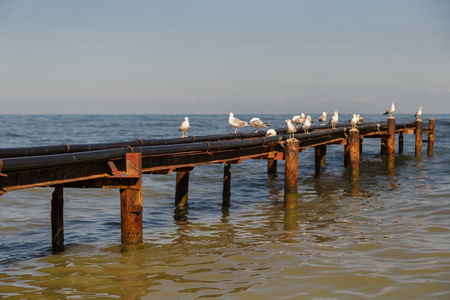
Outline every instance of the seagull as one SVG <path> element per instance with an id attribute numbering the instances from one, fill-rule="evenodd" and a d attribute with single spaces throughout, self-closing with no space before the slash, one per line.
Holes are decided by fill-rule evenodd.
<path id="1" fill-rule="evenodd" d="M 418 111 L 417 111 L 415 115 L 416 119 L 420 119 L 420 118 L 422 114 L 422 107 L 420 107 Z"/>
<path id="2" fill-rule="evenodd" d="M 302 126 L 302 130 L 303 129 L 305 133 L 309 134 L 309 131 L 308 131 L 311 126 L 311 124 L 312 120 L 310 116 L 308 115 L 305 120 L 305 121 Z"/>
<path id="3" fill-rule="evenodd" d="M 182 122 L 180 126 L 179 131 L 182 131 L 182 138 L 188 136 L 187 133 L 190 128 L 189 118 L 187 117 L 185 117 L 183 122 Z"/>
<path id="4" fill-rule="evenodd" d="M 350 121 L 351 125 L 352 125 L 352 129 L 354 129 L 359 121 L 359 116 L 358 118 L 357 114 L 353 114 L 353 116 Z"/>
<path id="5" fill-rule="evenodd" d="M 327 114 L 326 112 L 322 112 L 324 113 L 319 117 L 319 121 L 324 123 L 320 124 L 322 125 L 326 125 L 325 124 L 327 117 L 326 118 Z"/>
<path id="6" fill-rule="evenodd" d="M 394 103 L 396 102 L 392 102 L 392 103 L 391 107 L 382 115 L 386 115 L 389 114 L 391 118 L 395 110 L 395 108 Z"/>
<path id="7" fill-rule="evenodd" d="M 269 129 L 268 131 L 267 129 L 266 136 L 268 137 L 272 136 L 276 136 L 277 134 L 277 132 L 273 129 Z"/>
<path id="8" fill-rule="evenodd" d="M 263 122 L 258 118 L 252 118 L 249 123 L 250 126 L 257 129 L 256 130 L 255 133 L 257 133 L 259 128 L 265 127 L 266 128 L 270 127 L 269 126 L 267 122 Z"/>
<path id="9" fill-rule="evenodd" d="M 230 125 L 235 128 L 235 134 L 237 133 L 237 129 L 240 128 L 247 126 L 249 126 L 250 125 L 246 122 L 236 118 L 234 118 L 233 113 L 229 113 L 229 117 L 228 121 L 229 125 Z"/>
<path id="10" fill-rule="evenodd" d="M 359 119 L 358 123 L 363 123 L 364 122 L 364 118 L 361 116 L 359 115 L 361 114 L 357 114 L 357 116 Z"/>
<path id="11" fill-rule="evenodd" d="M 296 128 L 294 124 L 292 124 L 290 119 L 286 119 L 285 121 L 287 124 L 287 130 L 290 135 L 290 138 L 293 138 L 293 134 L 296 132 Z"/>
<path id="12" fill-rule="evenodd" d="M 338 121 L 339 116 L 338 118 L 339 113 L 338 111 L 334 111 L 334 115 L 330 118 L 329 123 L 330 124 L 332 125 L 332 128 L 336 128 L 336 123 L 337 125 Z"/>
<path id="13" fill-rule="evenodd" d="M 305 114 L 303 113 L 299 114 L 301 115 L 297 115 L 293 116 L 292 121 L 293 122 L 295 123 L 297 128 L 298 128 L 298 125 L 302 125 L 304 123 L 305 119 Z"/>

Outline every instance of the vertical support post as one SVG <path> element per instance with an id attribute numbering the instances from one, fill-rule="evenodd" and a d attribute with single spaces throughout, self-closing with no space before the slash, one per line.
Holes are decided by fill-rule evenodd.
<path id="1" fill-rule="evenodd" d="M 320 145 L 315 147 L 315 175 L 318 176 L 321 174 L 321 166 L 325 166 L 326 164 L 326 145 Z"/>
<path id="2" fill-rule="evenodd" d="M 423 122 L 421 119 L 417 119 L 416 122 L 415 141 L 415 155 L 416 157 L 420 157 L 422 153 L 422 136 L 423 126 Z"/>
<path id="3" fill-rule="evenodd" d="M 267 160 L 268 164 L 267 173 L 270 174 L 276 174 L 277 172 L 277 160 L 273 159 L 269 159 Z"/>
<path id="4" fill-rule="evenodd" d="M 435 139 L 435 121 L 437 121 L 433 118 L 432 117 L 429 121 L 429 128 L 430 132 L 428 134 L 428 141 L 427 152 L 427 156 L 433 156 L 434 143 Z"/>
<path id="5" fill-rule="evenodd" d="M 387 148 L 387 168 L 389 169 L 393 169 L 395 165 L 395 125 L 396 121 L 395 117 L 389 117 L 388 120 L 388 133 L 389 137 L 387 139 L 387 144 L 386 142 Z"/>
<path id="6" fill-rule="evenodd" d="M 348 167 L 350 162 L 349 155 L 350 145 L 349 138 L 348 140 L 347 138 L 346 143 L 344 147 L 344 167 Z"/>
<path id="7" fill-rule="evenodd" d="M 188 204 L 188 196 L 189 176 L 190 172 L 188 171 L 184 171 L 178 170 L 176 176 L 176 184 L 175 201 L 175 205 L 176 207 L 180 207 L 187 206 Z"/>
<path id="8" fill-rule="evenodd" d="M 64 232 L 63 211 L 63 207 L 64 203 L 63 196 L 63 187 L 58 185 L 57 186 L 52 194 L 51 207 L 51 213 L 52 235 L 52 248 L 54 252 L 60 252 L 64 251 Z"/>
<path id="9" fill-rule="evenodd" d="M 297 207 L 298 191 L 298 179 L 299 147 L 299 141 L 295 139 L 289 139 L 286 146 L 285 153 L 285 184 L 284 205 L 286 209 L 294 208 Z"/>
<path id="10" fill-rule="evenodd" d="M 380 153 L 381 155 L 385 155 L 387 152 L 387 139 L 386 137 L 382 137 L 381 140 L 381 146 Z"/>
<path id="11" fill-rule="evenodd" d="M 359 170 L 360 148 L 360 143 L 359 130 L 355 128 L 354 128 L 350 130 L 349 143 L 349 152 L 348 150 L 349 156 L 350 176 L 350 180 L 353 181 L 358 181 L 359 179 Z"/>
<path id="12" fill-rule="evenodd" d="M 404 136 L 403 132 L 400 132 L 398 139 L 398 153 L 401 154 L 403 153 L 404 137 Z"/>
<path id="13" fill-rule="evenodd" d="M 360 150 L 360 157 L 362 155 L 363 145 L 363 138 L 364 137 L 360 136 L 360 147 L 359 152 Z"/>
<path id="14" fill-rule="evenodd" d="M 132 177 L 137 177 L 138 179 L 136 184 L 120 190 L 121 206 L 121 248 L 122 252 L 131 251 L 136 249 L 143 248 L 143 223 L 142 216 L 143 208 L 142 185 L 142 153 L 126 153 L 126 168 L 127 176 Z"/>
<path id="15" fill-rule="evenodd" d="M 230 205 L 231 191 L 231 165 L 230 163 L 226 163 L 224 166 L 223 188 L 223 199 L 222 206 L 225 207 L 229 207 Z"/>

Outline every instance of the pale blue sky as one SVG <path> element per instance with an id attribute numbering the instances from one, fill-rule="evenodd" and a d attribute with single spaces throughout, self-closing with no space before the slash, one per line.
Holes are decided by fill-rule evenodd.
<path id="1" fill-rule="evenodd" d="M 181 114 L 204 113 L 313 113 L 338 110 L 344 113 L 383 113 L 395 99 L 398 113 L 414 113 L 420 105 L 424 107 L 424 113 L 450 113 L 450 1 L 439 0 L 407 1 L 281 1 L 122 1 L 0 0 L 0 113 L 177 113 Z"/>

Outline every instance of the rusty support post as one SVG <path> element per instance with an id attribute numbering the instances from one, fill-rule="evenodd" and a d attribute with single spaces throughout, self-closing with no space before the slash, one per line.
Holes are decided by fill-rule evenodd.
<path id="1" fill-rule="evenodd" d="M 64 233 L 63 210 L 64 203 L 63 196 L 63 187 L 58 185 L 52 194 L 51 209 L 52 238 L 52 248 L 54 252 L 60 252 L 64 251 Z"/>
<path id="2" fill-rule="evenodd" d="M 297 207 L 298 191 L 298 182 L 299 146 L 299 141 L 295 139 L 289 139 L 286 146 L 285 153 L 285 184 L 284 205 L 286 209 L 294 208 Z"/>
<path id="3" fill-rule="evenodd" d="M 268 164 L 267 173 L 270 174 L 276 174 L 277 172 L 277 160 L 273 159 L 269 159 L 267 160 Z"/>
<path id="4" fill-rule="evenodd" d="M 389 117 L 388 120 L 388 134 L 389 136 L 387 140 L 387 168 L 389 169 L 393 169 L 395 165 L 395 125 L 396 121 L 395 117 Z"/>
<path id="5" fill-rule="evenodd" d="M 189 175 L 190 171 L 177 171 L 176 178 L 176 183 L 175 202 L 175 206 L 178 207 L 183 207 L 188 205 L 188 197 Z"/>
<path id="6" fill-rule="evenodd" d="M 223 199 L 222 206 L 225 207 L 229 207 L 230 205 L 231 191 L 231 165 L 232 164 L 228 163 L 224 165 L 224 169 L 223 186 Z"/>
<path id="7" fill-rule="evenodd" d="M 143 207 L 142 184 L 142 153 L 126 153 L 126 168 L 127 176 L 138 177 L 139 179 L 135 185 L 120 190 L 121 206 L 121 248 L 122 252 L 131 251 L 136 249 L 143 248 L 143 222 L 142 217 Z"/>
<path id="8" fill-rule="evenodd" d="M 350 144 L 348 138 L 347 141 L 344 147 L 344 167 L 348 167 L 350 162 L 349 155 Z"/>
<path id="9" fill-rule="evenodd" d="M 321 166 L 325 166 L 326 164 L 326 145 L 315 146 L 315 174 L 316 176 L 320 176 L 321 172 Z"/>
<path id="10" fill-rule="evenodd" d="M 433 118 L 432 117 L 429 121 L 429 128 L 430 132 L 428 134 L 428 141 L 427 152 L 427 156 L 433 156 L 434 143 L 435 137 L 435 124 L 436 120 Z"/>
<path id="11" fill-rule="evenodd" d="M 362 155 L 363 147 L 363 138 L 364 137 L 360 136 L 360 142 L 359 140 L 360 144 L 360 148 L 359 150 L 360 152 L 360 157 Z"/>
<path id="12" fill-rule="evenodd" d="M 422 136 L 423 126 L 423 122 L 421 119 L 417 119 L 416 122 L 415 141 L 415 155 L 416 157 L 420 157 L 422 153 Z"/>
<path id="13" fill-rule="evenodd" d="M 401 154 L 403 153 L 404 137 L 404 136 L 403 132 L 400 132 L 398 139 L 398 153 Z"/>
<path id="14" fill-rule="evenodd" d="M 349 146 L 349 150 L 348 152 L 349 156 L 350 178 L 351 181 L 358 181 L 359 179 L 359 170 L 360 148 L 360 143 L 359 130 L 355 128 L 354 128 L 350 130 L 349 143 L 348 141 Z"/>
<path id="15" fill-rule="evenodd" d="M 388 139 L 384 137 L 382 137 L 381 140 L 381 146 L 380 153 L 381 155 L 385 155 L 387 152 L 387 141 Z"/>

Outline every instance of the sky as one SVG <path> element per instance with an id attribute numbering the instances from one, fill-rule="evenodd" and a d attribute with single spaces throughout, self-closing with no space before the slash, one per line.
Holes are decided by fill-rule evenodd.
<path id="1" fill-rule="evenodd" d="M 338 111 L 345 113 L 383 113 L 395 100 L 397 113 L 413 113 L 422 105 L 424 113 L 450 113 L 450 0 L 399 0 L 283 1 L 226 0 L 185 1 L 45 0 L 0 0 L 0 114 L 193 114 L 197 113 L 226 114 L 233 111 L 235 115 L 246 113 L 314 113 Z"/>

